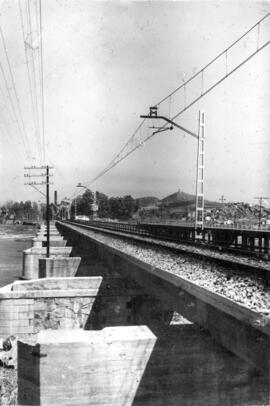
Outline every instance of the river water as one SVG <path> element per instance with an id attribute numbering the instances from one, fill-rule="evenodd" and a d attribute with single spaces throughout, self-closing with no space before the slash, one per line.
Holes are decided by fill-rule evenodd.
<path id="1" fill-rule="evenodd" d="M 35 235 L 35 227 L 31 226 L 17 225 L 4 225 L 0 224 L 0 287 L 13 282 L 14 280 L 19 278 L 22 274 L 22 260 L 23 256 L 22 252 L 26 249 L 32 247 L 31 240 Z"/>

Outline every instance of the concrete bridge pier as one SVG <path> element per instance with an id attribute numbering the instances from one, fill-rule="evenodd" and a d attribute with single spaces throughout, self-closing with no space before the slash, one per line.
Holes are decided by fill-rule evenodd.
<path id="1" fill-rule="evenodd" d="M 156 343 L 133 401 L 133 406 L 173 406 L 178 405 L 193 406 L 260 405 L 267 404 L 269 397 L 269 377 L 265 369 L 268 362 L 262 358 L 268 343 L 263 336 L 258 333 L 258 337 L 253 337 L 254 333 L 241 324 L 198 299 L 179 288 L 164 280 L 159 279 L 158 269 L 150 270 L 150 266 L 143 267 L 137 260 L 127 260 L 126 255 L 121 255 L 90 238 L 66 228 L 62 229 L 69 243 L 74 244 L 74 253 L 83 257 L 77 273 L 82 276 L 100 274 L 104 279 L 92 310 L 93 317 L 89 318 L 86 329 L 100 329 L 113 325 L 118 326 L 138 324 L 146 324 L 157 338 Z M 240 357 L 227 350 L 210 336 L 206 331 L 186 319 L 203 321 L 218 341 L 228 343 L 242 356 Z M 254 364 L 263 366 L 264 371 L 254 368 Z M 249 363 L 244 360 L 249 357 Z M 257 349 L 250 352 L 250 348 Z"/>
<path id="2" fill-rule="evenodd" d="M 39 278 L 39 258 L 46 258 L 46 247 L 33 247 L 23 251 L 23 258 L 22 275 L 24 279 L 35 279 Z M 52 247 L 50 251 L 52 258 L 60 257 L 69 257 L 72 251 L 72 247 Z"/>
<path id="3" fill-rule="evenodd" d="M 37 337 L 35 343 L 19 342 L 18 349 L 18 405 L 83 406 L 131 406 L 135 396 L 147 363 L 155 345 L 156 338 L 146 326 L 131 326 L 108 328 L 98 331 L 69 330 L 63 331 L 43 331 Z"/>
<path id="4" fill-rule="evenodd" d="M 99 256 L 98 247 L 82 236 L 76 236 L 76 244 L 73 239 L 66 236 L 68 244 L 75 244 L 73 247 L 73 254 L 82 258 L 76 274 L 77 277 L 92 276 L 92 277 L 101 276 L 102 282 L 88 321 L 86 325 L 86 329 L 99 329 L 110 326 L 116 326 L 146 324 L 150 327 L 152 323 L 159 322 L 170 323 L 174 313 L 172 308 L 161 303 L 159 299 L 149 295 L 144 288 L 131 278 L 124 277 L 117 271 L 117 267 L 112 264 L 110 266 Z"/>
<path id="5" fill-rule="evenodd" d="M 47 259 L 47 252 L 46 248 L 47 244 L 46 229 L 44 228 L 38 233 L 37 237 L 32 239 L 32 248 L 28 249 L 23 252 L 23 279 L 33 279 L 49 277 L 61 277 L 75 276 L 81 259 L 80 257 L 70 257 L 72 247 L 66 247 L 66 241 L 63 236 L 62 237 L 55 226 L 53 226 L 50 231 L 50 257 Z"/>

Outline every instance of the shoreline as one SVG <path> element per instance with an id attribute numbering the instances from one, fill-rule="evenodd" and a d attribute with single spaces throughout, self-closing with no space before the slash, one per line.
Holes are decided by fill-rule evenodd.
<path id="1" fill-rule="evenodd" d="M 35 227 L 31 226 L 15 225 L 6 225 L 0 224 L 0 287 L 2 287 L 17 280 L 21 276 L 22 272 L 22 252 L 31 246 L 31 240 L 35 235 Z"/>

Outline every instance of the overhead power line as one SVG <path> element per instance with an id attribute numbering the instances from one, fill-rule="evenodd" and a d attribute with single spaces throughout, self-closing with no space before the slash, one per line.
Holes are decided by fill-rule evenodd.
<path id="1" fill-rule="evenodd" d="M 262 50 L 269 45 L 270 41 L 269 40 L 260 46 L 260 25 L 267 20 L 270 15 L 270 12 L 260 20 L 222 52 L 220 53 L 198 72 L 180 86 L 170 93 L 156 104 L 154 106 L 159 107 L 168 100 L 169 101 L 170 115 L 171 117 L 172 103 L 172 99 L 182 88 L 183 92 L 183 102 L 184 104 L 182 108 L 172 114 L 171 120 L 174 120 L 196 103 L 207 94 L 210 92 Z M 90 181 L 83 182 L 89 186 L 92 184 L 130 155 L 143 145 L 157 133 L 166 128 L 169 125 L 166 123 L 159 127 L 159 131 L 154 131 L 149 134 L 149 130 L 142 136 L 137 134 L 143 129 L 144 121 L 142 121 L 138 127 L 123 147 L 111 162 L 94 178 Z M 254 31 L 257 27 L 256 36 L 257 34 L 256 49 L 251 51 L 248 57 L 242 59 L 238 64 L 229 70 L 228 63 L 229 51 L 244 38 L 253 31 Z M 205 73 L 210 66 L 216 61 L 223 56 L 225 57 L 225 74 L 220 75 L 220 78 L 216 80 L 213 85 L 205 86 L 204 81 Z M 198 95 L 194 96 L 187 104 L 187 87 L 197 76 L 201 75 L 201 85 L 198 91 Z"/>
<path id="2" fill-rule="evenodd" d="M 22 156 L 22 152 L 20 148 L 18 147 L 21 145 L 23 145 L 23 140 L 20 142 L 17 141 L 14 131 L 11 131 L 9 125 L 5 118 L 4 110 L 5 108 L 7 112 L 9 117 L 10 123 L 11 123 L 13 119 L 12 115 L 13 117 L 12 111 L 10 107 L 10 104 L 5 104 L 3 108 L 1 110 L 1 119 L 2 123 L 6 130 L 7 134 L 9 134 L 9 141 L 11 141 L 15 149 L 16 149 L 16 147 Z M 6 97 L 1 85 L 0 86 L 0 94 L 2 95 L 3 101 Z M 13 139 L 13 143 L 12 141 Z"/>
<path id="3" fill-rule="evenodd" d="M 3 107 L 0 111 L 0 118 L 2 129 L 2 131 L 1 132 L 3 137 L 8 144 L 12 152 L 16 151 L 15 152 L 18 158 L 20 158 L 19 153 L 19 152 L 22 153 L 19 149 L 17 144 L 14 139 L 14 143 L 13 141 L 12 143 L 13 135 L 11 132 L 7 123 L 3 112 L 4 108 Z"/>
<path id="4" fill-rule="evenodd" d="M 43 55 L 43 38 L 42 36 L 43 32 L 42 13 L 41 0 L 39 0 L 39 8 L 40 22 L 39 26 L 40 30 L 40 67 L 41 87 L 41 107 L 42 127 L 42 135 L 43 155 L 43 160 L 44 162 L 46 157 L 45 140 L 45 121 L 44 95 L 44 76 Z"/>
<path id="5" fill-rule="evenodd" d="M 0 34 L 5 55 L 7 60 L 7 64 L 11 80 L 13 92 L 14 92 L 16 102 L 19 115 L 15 114 L 18 124 L 20 119 L 21 124 L 23 140 L 27 149 L 28 148 L 30 152 L 30 147 L 26 131 L 23 117 L 21 108 L 21 104 L 18 95 L 12 70 L 7 50 L 6 44 L 1 25 L 0 26 Z M 6 84 L 7 90 L 11 100 L 12 100 L 12 105 L 15 113 L 15 108 L 9 88 L 7 81 L 6 76 L 4 72 L 2 64 L 1 65 L 1 70 Z"/>
<path id="6" fill-rule="evenodd" d="M 27 148 L 25 139 L 19 122 L 18 117 L 14 103 L 12 97 L 9 87 L 9 86 L 5 73 L 5 72 L 2 64 L 0 60 L 0 70 L 4 79 L 5 86 L 7 93 L 9 102 L 11 109 L 12 114 L 14 117 L 17 127 L 18 131 L 23 143 L 25 149 L 27 152 Z"/>
<path id="7" fill-rule="evenodd" d="M 31 80 L 31 74 L 29 64 L 28 53 L 29 51 L 27 45 L 27 33 L 24 22 L 22 9 L 21 4 L 21 0 L 19 0 L 19 9 L 21 25 L 23 38 L 24 51 L 27 69 L 27 74 L 30 94 L 32 111 L 34 125 L 35 131 L 35 136 L 37 143 L 37 147 L 39 155 L 40 161 L 42 161 L 42 157 L 40 137 L 40 132 L 38 114 L 38 107 L 37 98 L 34 98 L 34 94 L 33 94 L 35 91 L 34 84 L 32 84 L 33 78 Z M 32 72 L 33 74 L 33 70 L 32 68 Z M 35 71 L 34 74 L 35 76 Z"/>
<path id="8" fill-rule="evenodd" d="M 28 37 L 29 35 L 29 39 L 25 39 L 25 48 L 27 53 L 27 50 L 29 55 L 30 53 L 30 59 L 32 75 L 32 80 L 34 93 L 35 109 L 35 117 L 37 129 L 37 135 L 40 152 L 41 157 L 40 158 L 42 162 L 42 154 L 40 142 L 40 131 L 39 108 L 37 83 L 36 70 L 36 62 L 35 49 L 33 43 L 33 38 L 32 23 L 31 12 L 30 1 L 26 0 L 25 5 L 29 30 Z"/>

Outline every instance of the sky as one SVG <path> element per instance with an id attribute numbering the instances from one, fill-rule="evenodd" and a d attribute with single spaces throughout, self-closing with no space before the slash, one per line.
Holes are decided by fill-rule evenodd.
<path id="1" fill-rule="evenodd" d="M 42 17 L 45 164 L 53 166 L 51 196 L 57 189 L 59 198 L 70 197 L 81 191 L 75 188 L 78 182 L 88 183 L 100 173 L 121 149 L 141 122 L 140 114 L 148 114 L 148 109 L 197 72 L 270 11 L 270 1 L 111 1 L 112 2 L 90 0 L 42 0 Z M 198 129 L 198 112 L 203 109 L 206 116 L 205 195 L 207 199 L 218 200 L 223 194 L 227 200 L 253 202 L 255 196 L 270 196 L 269 45 L 178 118 L 178 123 L 196 133 Z M 44 197 L 26 183 L 24 166 L 41 165 L 39 143 L 42 144 L 42 137 L 35 130 L 41 126 L 39 0 L 29 0 L 32 37 L 30 34 L 26 0 L 0 0 L 0 23 L 24 123 L 26 138 L 24 143 L 18 103 L 9 73 L 3 42 L 0 41 L 0 60 L 4 71 L 0 69 L 0 200 L 2 204 L 6 199 L 43 201 Z M 111 196 L 131 194 L 133 197 L 154 196 L 161 198 L 180 189 L 188 193 L 195 193 L 196 140 L 176 128 L 173 131 L 162 131 L 90 186 Z M 256 48 L 256 31 L 241 42 L 237 48 L 227 55 L 227 70 Z M 180 92 L 160 106 L 162 113 L 169 115 L 180 110 L 184 99 Z M 226 70 L 225 57 L 217 62 L 204 76 L 203 88 Z M 39 127 L 33 115 L 27 65 L 30 69 L 32 91 L 36 80 Z M 270 39 L 269 18 L 260 26 L 259 45 Z M 187 88 L 188 98 L 201 88 L 201 76 L 193 87 Z M 25 42 L 22 33 L 20 6 L 26 32 Z M 154 123 L 146 122 L 145 131 Z M 7 88 L 13 101 L 14 115 Z"/>

